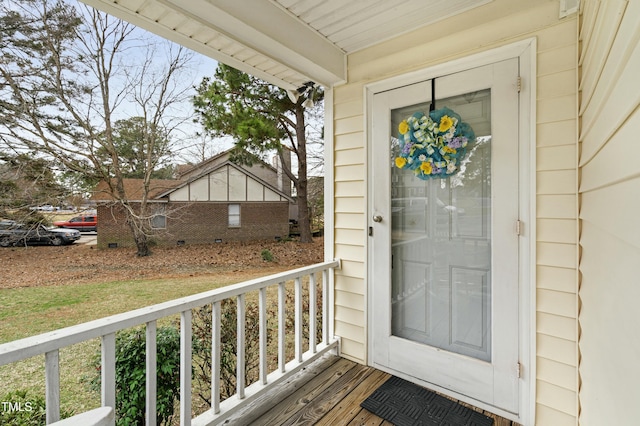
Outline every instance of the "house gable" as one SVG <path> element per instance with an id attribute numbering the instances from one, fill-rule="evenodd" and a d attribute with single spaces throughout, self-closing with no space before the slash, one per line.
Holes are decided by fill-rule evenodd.
<path id="1" fill-rule="evenodd" d="M 202 174 L 189 180 L 179 187 L 162 195 L 173 202 L 199 202 L 203 201 L 222 202 L 272 202 L 276 201 L 291 202 L 291 198 L 261 178 L 230 162 L 227 161 L 213 169 L 209 169 Z"/>
<path id="2" fill-rule="evenodd" d="M 267 163 L 255 156 L 253 164 L 245 164 L 239 165 L 235 163 L 234 164 L 263 181 L 282 192 L 287 196 L 291 196 L 291 181 L 284 173 L 279 157 L 274 158 L 275 167 Z M 231 161 L 231 150 L 227 150 L 191 167 L 183 168 L 179 174 L 178 178 L 184 181 L 190 181 L 196 179 L 209 172 L 215 171 L 225 164 Z M 221 172 L 214 177 L 218 186 L 220 182 L 224 182 L 224 187 L 228 183 L 226 174 Z M 288 167 L 290 167 L 290 153 L 284 156 Z"/>

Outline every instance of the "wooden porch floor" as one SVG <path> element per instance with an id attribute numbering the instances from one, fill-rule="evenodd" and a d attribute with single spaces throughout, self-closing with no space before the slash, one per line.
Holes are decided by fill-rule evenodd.
<path id="1" fill-rule="evenodd" d="M 392 423 L 386 421 L 361 408 L 360 404 L 383 383 L 391 376 L 387 373 L 332 355 L 323 358 L 297 377 L 286 384 L 279 390 L 261 398 L 248 409 L 229 420 L 224 424 L 261 425 L 269 426 L 280 425 L 325 425 L 329 426 L 342 425 L 346 426 L 365 425 L 376 426 L 381 425 L 392 426 Z M 469 407 L 494 418 L 494 426 L 520 426 L 516 423 L 465 404 Z M 265 406 L 271 408 L 265 412 Z"/>

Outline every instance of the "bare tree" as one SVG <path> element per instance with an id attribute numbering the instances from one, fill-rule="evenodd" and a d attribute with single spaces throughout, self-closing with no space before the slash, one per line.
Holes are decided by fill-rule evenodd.
<path id="1" fill-rule="evenodd" d="M 106 182 L 110 198 L 126 212 L 127 223 L 133 235 L 139 256 L 150 255 L 148 239 L 152 232 L 151 223 L 154 213 L 149 207 L 150 184 L 154 170 L 170 152 L 172 132 L 189 117 L 177 112 L 175 106 L 186 99 L 191 86 L 183 78 L 193 54 L 165 43 L 164 50 L 129 24 L 88 7 L 74 8 L 62 2 L 54 3 L 58 14 L 51 14 L 51 0 L 31 0 L 18 2 L 14 0 L 8 10 L 19 11 L 15 35 L 26 39 L 37 35 L 39 42 L 38 49 L 27 50 L 15 42 L 11 53 L 17 60 L 4 56 L 0 66 L 4 85 L 0 88 L 11 96 L 14 112 L 8 125 L 0 129 L 2 140 L 13 147 L 17 146 L 54 159 L 68 170 L 82 174 L 89 179 Z M 138 146 L 138 155 L 142 154 L 139 164 L 143 190 L 140 202 L 132 203 L 124 187 L 123 154 L 115 138 L 115 125 L 118 119 L 141 117 L 143 137 Z M 60 30 L 65 19 L 76 24 Z M 20 63 L 29 65 L 27 71 Z M 23 24 L 29 31 L 19 28 Z"/>
<path id="2" fill-rule="evenodd" d="M 197 133 L 188 138 L 190 143 L 187 145 L 182 147 L 179 153 L 179 157 L 183 163 L 191 165 L 201 163 L 222 152 L 223 150 L 220 146 L 216 145 L 207 134 Z"/>

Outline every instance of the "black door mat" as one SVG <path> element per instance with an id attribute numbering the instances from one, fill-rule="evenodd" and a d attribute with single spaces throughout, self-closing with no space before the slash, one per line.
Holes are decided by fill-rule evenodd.
<path id="1" fill-rule="evenodd" d="M 398 426 L 493 426 L 493 419 L 424 388 L 397 377 L 391 377 L 360 405 L 377 416 Z"/>

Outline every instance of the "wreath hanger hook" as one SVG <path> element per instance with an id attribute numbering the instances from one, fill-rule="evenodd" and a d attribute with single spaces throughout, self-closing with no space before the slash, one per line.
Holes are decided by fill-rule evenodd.
<path id="1" fill-rule="evenodd" d="M 435 104 L 436 100 L 435 91 L 435 78 L 432 78 L 431 81 L 431 102 L 429 110 L 431 112 L 435 110 Z"/>

